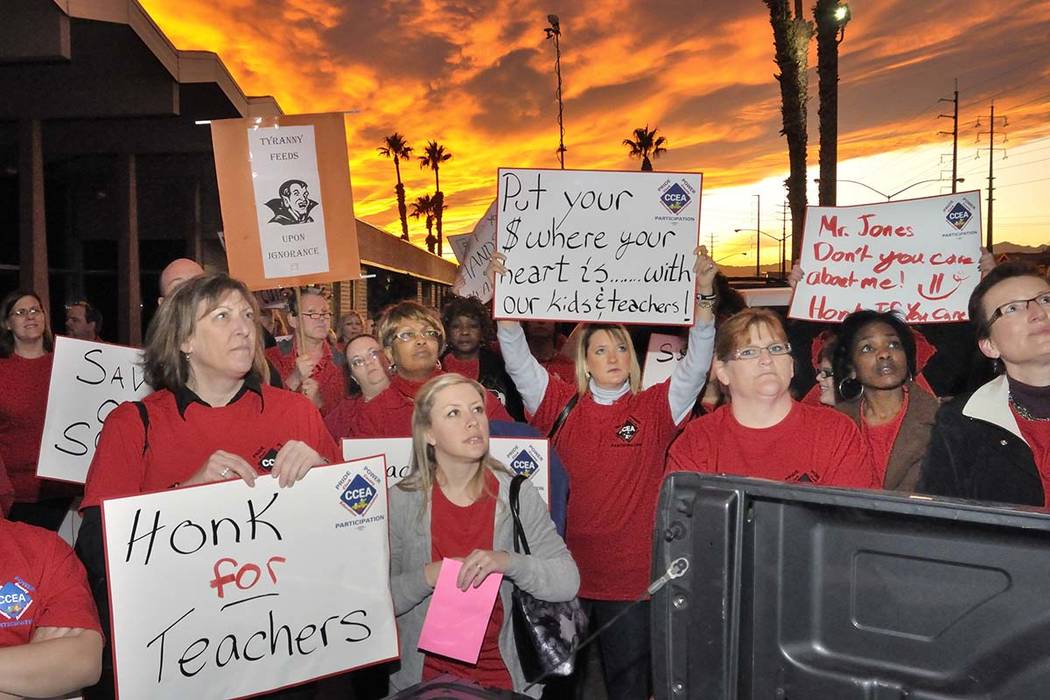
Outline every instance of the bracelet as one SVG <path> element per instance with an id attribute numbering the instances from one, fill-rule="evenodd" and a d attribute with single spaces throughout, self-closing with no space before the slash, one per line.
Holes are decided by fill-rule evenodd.
<path id="1" fill-rule="evenodd" d="M 718 297 L 717 291 L 711 294 L 704 294 L 701 292 L 696 292 L 696 299 L 698 302 L 702 300 L 705 301 L 710 301 L 712 302 L 717 301 Z"/>

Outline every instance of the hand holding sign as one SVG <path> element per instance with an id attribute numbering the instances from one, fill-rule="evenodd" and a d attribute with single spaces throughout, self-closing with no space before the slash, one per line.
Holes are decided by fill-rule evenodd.
<path id="1" fill-rule="evenodd" d="M 697 257 L 694 266 L 694 272 L 697 278 L 697 291 L 703 294 L 711 294 L 714 290 L 714 281 L 718 271 L 717 267 L 708 252 L 706 246 L 700 245 L 693 251 Z"/>
<path id="2" fill-rule="evenodd" d="M 311 447 L 300 440 L 290 440 L 283 445 L 277 454 L 271 474 L 278 479 L 280 488 L 290 487 L 303 478 L 310 469 L 328 463 Z"/>
<path id="3" fill-rule="evenodd" d="M 184 486 L 198 485 L 240 478 L 250 487 L 254 486 L 257 474 L 254 468 L 238 455 L 218 449 L 208 459 L 192 476 L 179 485 Z"/>
<path id="4" fill-rule="evenodd" d="M 465 591 L 472 587 L 476 588 L 482 585 L 487 576 L 492 573 L 504 574 L 511 563 L 508 552 L 476 549 L 464 558 L 456 582 L 457 587 L 461 590 Z"/>

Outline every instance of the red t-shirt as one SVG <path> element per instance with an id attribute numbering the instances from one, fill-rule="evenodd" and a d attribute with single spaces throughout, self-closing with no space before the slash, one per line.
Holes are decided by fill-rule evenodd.
<path id="1" fill-rule="evenodd" d="M 325 424 L 334 439 L 338 441 L 349 435 L 354 416 L 358 413 L 365 402 L 363 396 L 359 395 L 349 396 L 341 400 L 334 409 L 324 416 Z"/>
<path id="2" fill-rule="evenodd" d="M 21 502 L 34 502 L 46 498 L 72 494 L 71 490 L 61 484 L 40 480 L 35 476 L 47 404 L 53 358 L 50 352 L 38 358 L 29 359 L 13 354 L 7 358 L 0 359 L 0 454 L 15 492 L 15 500 Z"/>
<path id="3" fill-rule="evenodd" d="M 98 617 L 83 566 L 70 547 L 57 534 L 44 529 L 0 518 L 0 648 L 29 643 L 34 632 L 40 627 L 61 627 L 87 629 L 101 633 Z"/>
<path id="4" fill-rule="evenodd" d="M 1034 461 L 1041 480 L 1044 492 L 1044 506 L 1050 508 L 1050 421 L 1029 420 L 1022 417 L 1011 407 L 1022 435 L 1032 451 Z"/>
<path id="5" fill-rule="evenodd" d="M 436 483 L 432 490 L 431 524 L 432 560 L 436 561 L 448 558 L 465 557 L 476 549 L 492 550 L 494 545 L 494 525 L 497 500 L 493 496 L 485 495 L 467 507 L 457 506 L 447 499 Z M 497 596 L 482 643 L 477 663 L 473 665 L 464 662 L 427 653 L 424 660 L 422 680 L 427 681 L 444 674 L 473 680 L 487 688 L 512 689 L 512 681 L 499 649 L 499 634 L 505 617 L 501 599 Z M 499 492 L 499 483 L 491 473 L 485 473 L 486 486 L 493 495 Z"/>
<path id="6" fill-rule="evenodd" d="M 105 424 L 88 473 L 82 508 L 99 505 L 102 499 L 164 490 L 191 477 L 217 449 L 240 455 L 262 475 L 273 465 L 267 463 L 288 440 L 299 440 L 314 448 L 321 456 L 332 462 L 342 462 L 341 454 L 313 404 L 304 396 L 267 385 L 257 386 L 253 389 L 246 388 L 226 406 L 211 407 L 196 399 L 181 408 L 175 394 L 167 390 L 156 391 L 143 400 L 149 415 L 148 448 L 143 455 L 144 433 L 142 420 L 136 405 L 124 402 L 110 413 Z"/>
<path id="7" fill-rule="evenodd" d="M 878 426 L 870 426 L 864 417 L 862 405 L 860 408 L 861 422 L 859 427 L 861 435 L 867 444 L 872 456 L 872 461 L 877 473 L 880 485 L 885 482 L 885 475 L 892 450 L 900 430 L 909 403 L 909 393 L 905 391 L 902 405 L 897 415 L 893 420 Z"/>
<path id="8" fill-rule="evenodd" d="M 351 417 L 349 424 L 349 433 L 343 437 L 364 438 L 407 437 L 412 435 L 412 416 L 416 394 L 425 382 L 413 382 L 395 374 L 391 379 L 390 385 L 371 400 L 363 404 L 355 416 Z M 492 392 L 486 392 L 486 412 L 489 420 L 514 421 L 497 398 Z M 428 380 L 443 373 L 438 369 Z"/>
<path id="9" fill-rule="evenodd" d="M 635 395 L 629 393 L 608 406 L 596 403 L 589 392 L 581 397 L 569 414 L 556 437 L 555 446 L 572 481 L 567 505 L 566 542 L 576 561 L 581 577 L 580 597 L 602 600 L 633 600 L 643 595 L 650 582 L 651 541 L 656 503 L 663 475 L 666 450 L 680 430 L 671 415 L 668 400 L 669 383 L 665 381 Z M 545 436 L 574 393 L 575 388 L 551 374 L 545 396 L 531 422 Z"/>
<path id="10" fill-rule="evenodd" d="M 539 361 L 539 364 L 545 368 L 549 374 L 557 376 L 566 383 L 574 387 L 576 384 L 576 369 L 574 361 L 559 352 L 558 352 L 549 359 L 545 361 Z"/>
<path id="11" fill-rule="evenodd" d="M 320 413 L 325 415 L 336 407 L 347 394 L 345 378 L 342 367 L 335 362 L 330 346 L 326 342 L 322 348 L 321 357 L 312 370 L 310 377 L 318 382 L 321 400 Z M 287 382 L 288 378 L 296 368 L 297 345 L 293 339 L 291 352 L 287 354 L 283 353 L 280 345 L 269 348 L 265 351 L 266 357 L 278 371 L 283 381 Z"/>
<path id="12" fill-rule="evenodd" d="M 476 356 L 473 360 L 459 360 L 451 353 L 447 353 L 441 360 L 442 367 L 445 372 L 456 373 L 471 379 L 477 381 L 479 376 L 480 366 L 479 360 Z"/>
<path id="13" fill-rule="evenodd" d="M 668 471 L 694 471 L 706 473 L 721 473 L 791 482 L 810 482 L 819 485 L 858 488 L 877 488 L 881 486 L 872 464 L 870 453 L 854 422 L 844 414 L 821 407 L 793 402 L 790 413 L 775 426 L 757 429 L 743 426 L 734 418 L 730 404 L 692 421 L 669 451 L 667 465 Z"/>
<path id="14" fill-rule="evenodd" d="M 0 460 L 0 517 L 5 517 L 9 512 L 14 500 L 14 489 L 8 477 L 6 468 L 1 457 Z"/>

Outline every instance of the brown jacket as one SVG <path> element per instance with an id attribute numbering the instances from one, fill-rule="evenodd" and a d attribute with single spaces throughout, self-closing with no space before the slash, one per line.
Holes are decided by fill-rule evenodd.
<path id="1" fill-rule="evenodd" d="M 892 449 L 886 469 L 883 485 L 883 489 L 914 492 L 921 472 L 922 461 L 928 445 L 936 414 L 939 408 L 939 401 L 927 392 L 914 384 L 910 384 L 908 407 Z M 847 415 L 860 426 L 861 400 L 839 403 L 836 408 Z"/>

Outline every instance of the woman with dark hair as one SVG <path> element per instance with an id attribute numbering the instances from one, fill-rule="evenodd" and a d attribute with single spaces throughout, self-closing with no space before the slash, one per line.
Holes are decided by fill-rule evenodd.
<path id="1" fill-rule="evenodd" d="M 348 395 L 330 412 L 325 416 L 325 423 L 332 435 L 337 439 L 350 434 L 352 418 L 361 410 L 361 406 L 370 401 L 384 391 L 390 384 L 390 364 L 377 340 L 372 335 L 360 334 L 350 338 L 346 346 L 345 355 L 349 372 Z"/>
<path id="2" fill-rule="evenodd" d="M 36 292 L 21 290 L 6 295 L 0 305 L 0 388 L 0 463 L 5 466 L 14 491 L 14 501 L 9 518 L 57 531 L 66 514 L 75 491 L 67 485 L 36 478 L 36 470 L 47 405 L 53 358 L 54 339 L 46 310 Z"/>
<path id="3" fill-rule="evenodd" d="M 939 403 L 933 396 L 914 382 L 916 375 L 916 341 L 909 326 L 896 313 L 861 310 L 847 316 L 839 329 L 833 359 L 834 371 L 841 400 L 835 407 L 853 420 L 871 451 L 873 463 L 882 486 L 886 490 L 915 491 Z"/>
<path id="4" fill-rule="evenodd" d="M 340 455 L 317 410 L 306 397 L 267 385 L 268 367 L 263 354 L 255 299 L 243 283 L 218 272 L 186 280 L 160 307 L 149 325 L 144 352 L 144 376 L 155 391 L 140 402 L 125 402 L 109 413 L 90 467 L 81 508 L 84 518 L 76 548 L 86 566 L 104 628 L 108 629 L 109 613 L 100 506 L 104 499 L 235 479 L 251 484 L 262 475 L 273 475 L 282 487 L 291 486 L 315 466 L 340 460 Z M 108 671 L 103 682 L 113 681 Z"/>
<path id="5" fill-rule="evenodd" d="M 390 682 L 392 692 L 445 674 L 472 680 L 485 687 L 526 692 L 511 619 L 511 593 L 515 586 L 541 600 L 559 602 L 573 600 L 579 587 L 579 573 L 572 557 L 555 528 L 544 504 L 528 479 L 519 491 L 519 512 L 530 554 L 514 553 L 509 494 L 513 473 L 489 452 L 489 427 L 485 409 L 488 393 L 480 384 L 456 374 L 442 374 L 424 384 L 417 394 L 412 423 L 413 455 L 410 474 L 390 491 L 390 583 L 401 641 L 401 663 Z M 451 558 L 461 561 L 457 582 L 458 588 L 478 587 L 492 573 L 504 575 L 486 630 L 477 663 L 469 664 L 417 651 L 418 640 L 440 570 Z M 543 688 L 535 685 L 528 694 L 538 698 Z"/>
<path id="6" fill-rule="evenodd" d="M 525 419 L 521 398 L 506 370 L 501 356 L 488 347 L 494 338 L 494 330 L 488 309 L 477 298 L 451 296 L 442 309 L 442 319 L 448 350 L 440 357 L 444 371 L 457 373 L 474 380 L 497 395 L 509 414 L 516 420 L 521 421 Z"/>

